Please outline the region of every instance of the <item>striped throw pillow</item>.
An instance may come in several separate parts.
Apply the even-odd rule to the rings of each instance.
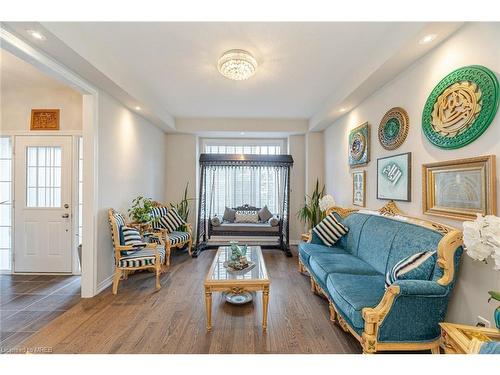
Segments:
[[[134,228],[125,226],[124,225],[121,229],[121,237],[120,239],[122,243],[122,245],[129,246],[145,246],[145,243],[142,238],[138,230]]]
[[[334,245],[340,238],[348,232],[348,228],[339,222],[336,218],[333,213],[331,213],[323,219],[320,223],[313,228],[313,231],[317,236],[325,245],[330,247]]]
[[[164,206],[159,206],[152,208],[150,215],[151,215],[152,221],[152,225],[153,229],[160,229],[161,225],[159,224],[159,220],[165,215],[167,214],[168,210],[168,208]]]
[[[168,210],[167,214],[161,217],[158,223],[159,223],[160,227],[167,230],[168,233],[175,231],[181,227],[182,226],[186,224],[186,223],[180,216],[176,210],[172,208]]]
[[[435,257],[436,251],[423,251],[406,257],[398,262],[386,273],[385,286],[388,287],[398,280],[430,280],[435,267],[436,261]]]

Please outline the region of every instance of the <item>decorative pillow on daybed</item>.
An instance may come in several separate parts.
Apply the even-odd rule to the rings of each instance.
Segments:
[[[331,213],[323,219],[320,223],[313,228],[313,239],[315,234],[324,245],[331,247],[344,235],[348,232],[348,228],[339,222],[334,215],[334,213]]]
[[[269,221],[273,216],[273,214],[271,213],[266,205],[258,211],[259,220],[264,223]]]
[[[238,223],[258,223],[259,219],[258,212],[254,211],[237,211],[235,215],[235,222]]]
[[[279,225],[279,218],[275,216],[273,216],[268,220],[270,221],[268,221],[271,226],[274,227]]]
[[[435,257],[436,251],[423,251],[406,257],[395,264],[387,273],[385,282],[386,288],[388,287],[398,280],[430,280],[435,267],[436,261]]]
[[[217,216],[216,216],[211,219],[211,225],[214,227],[220,226],[221,222],[221,219]]]
[[[146,246],[146,244],[143,240],[138,230],[132,227],[122,226],[120,230],[120,241],[121,245],[128,246],[132,246],[141,247]]]
[[[175,231],[186,224],[186,223],[180,216],[176,210],[172,208],[168,210],[167,214],[161,217],[158,223],[159,223],[160,227],[167,230],[168,233]]]
[[[235,220],[236,210],[232,209],[228,207],[225,207],[225,210],[223,216],[223,220],[231,223],[235,222]]]

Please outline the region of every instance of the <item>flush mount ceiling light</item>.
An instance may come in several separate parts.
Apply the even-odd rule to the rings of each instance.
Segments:
[[[34,30],[27,30],[27,33],[35,39],[43,41],[44,40],[46,40],[46,38],[41,32]]]
[[[425,44],[429,43],[434,40],[437,36],[437,34],[429,34],[423,37],[423,38],[419,40],[419,44]]]
[[[238,49],[234,49],[225,52],[218,60],[218,69],[221,74],[227,78],[234,80],[246,80],[255,74],[257,66],[257,62],[253,56],[247,51]]]

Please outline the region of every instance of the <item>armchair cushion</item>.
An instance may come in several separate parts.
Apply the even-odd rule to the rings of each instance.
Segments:
[[[160,219],[167,214],[168,210],[169,209],[165,206],[155,206],[157,207],[153,207],[150,213],[152,220],[152,225],[153,229],[161,229]]]
[[[177,245],[177,244],[189,241],[189,240],[191,236],[189,232],[173,231],[174,232],[170,232],[167,236],[171,246]]]
[[[429,280],[433,273],[436,262],[436,256],[435,258],[436,251],[424,251],[406,257],[401,260],[392,267],[386,274],[385,286],[387,287],[394,283],[395,281],[408,279],[413,280]]]
[[[173,209],[168,210],[167,214],[161,217],[159,221],[159,224],[161,228],[166,229],[168,233],[174,232],[175,231],[182,226],[186,224],[186,223],[180,216],[175,209],[171,208]]]
[[[326,246],[332,246],[344,235],[348,233],[348,228],[339,222],[333,213],[332,213],[327,216],[317,225],[313,228],[313,232],[317,235]]]
[[[155,253],[154,249],[144,249],[131,252],[130,251],[128,256],[122,257],[119,261],[119,268],[130,268],[141,267],[151,265],[155,265],[156,260]],[[165,248],[162,246],[158,246],[156,248],[160,255],[160,262],[163,263],[165,258]]]
[[[129,246],[145,246],[146,244],[143,240],[138,230],[132,227],[124,226],[123,225],[120,229],[120,245]]]

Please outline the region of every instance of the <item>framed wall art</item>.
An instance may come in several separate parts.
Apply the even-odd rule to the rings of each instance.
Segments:
[[[58,109],[31,109],[31,119],[30,130],[59,130],[59,126],[60,110]]]
[[[411,201],[411,152],[393,155],[377,159],[377,199],[401,201]]]
[[[353,196],[352,205],[358,206],[365,207],[366,203],[366,171],[355,171],[352,173],[353,183]]]
[[[395,107],[387,111],[380,123],[378,130],[378,138],[383,148],[387,150],[392,150],[396,149],[402,145],[406,139],[409,129],[409,117],[406,111],[400,107]]]
[[[475,219],[478,213],[483,215],[496,214],[496,182],[495,155],[488,155],[479,157],[424,164],[422,168],[423,198],[423,212],[427,214],[462,220]]]
[[[349,144],[349,153],[348,158],[350,167],[359,167],[368,164],[370,157],[370,130],[368,122],[366,122],[350,131],[348,140]]]
[[[483,66],[474,65],[460,68],[452,72],[442,79],[431,92],[425,104],[422,115],[423,132],[429,141],[436,146],[445,149],[455,149],[463,147],[477,139],[488,127],[495,117],[499,104],[499,82],[494,72]]]

